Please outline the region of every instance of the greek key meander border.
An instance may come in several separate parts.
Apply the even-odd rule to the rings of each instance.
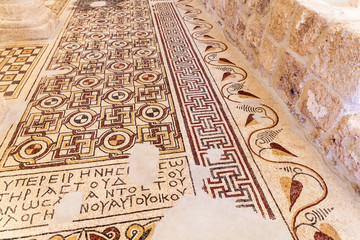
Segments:
[[[254,187],[251,183],[251,180],[243,184],[253,187],[256,200],[257,208],[265,217],[265,215],[262,204],[264,204],[267,211],[266,215],[272,218],[274,217],[253,172],[248,162],[240,144],[233,131],[231,125],[228,121],[220,103],[218,101],[214,90],[210,83],[210,81],[205,72],[201,63],[197,57],[196,52],[189,43],[190,43],[189,38],[186,34],[182,24],[177,14],[173,3],[158,3],[153,5],[154,7],[159,9],[163,6],[167,12],[163,16],[171,16],[171,20],[165,20],[161,21],[161,9],[158,14],[156,10],[154,12],[158,27],[163,29],[160,30],[161,40],[166,52],[167,59],[171,59],[171,46],[169,46],[170,39],[164,39],[169,32],[172,32],[182,36],[177,36],[183,41],[178,41],[186,47],[178,48],[183,51],[178,51],[179,54],[187,50],[192,51],[190,55],[194,57],[193,59],[198,67],[198,72],[203,77],[198,80],[200,84],[197,89],[201,89],[201,87],[207,87],[209,95],[204,94],[202,98],[206,99],[214,96],[213,104],[216,106],[212,109],[218,109],[218,112],[220,120],[211,122],[216,126],[221,125],[223,122],[231,143],[226,143],[223,147],[225,155],[228,155],[234,152],[237,167],[241,166],[244,170],[245,169],[242,164],[246,165],[248,173],[254,181]],[[186,103],[186,89],[180,85],[182,80],[186,81],[186,77],[178,77],[176,70],[175,72],[176,66],[174,64],[175,60],[169,62],[172,77],[175,81],[177,94],[178,94],[182,109],[184,118],[187,123],[186,127],[188,134],[194,140],[194,144],[191,145],[195,160],[198,165],[205,163],[205,155],[209,145],[199,146],[201,139],[197,138],[199,132],[196,133],[194,127],[198,126],[188,118],[195,117],[196,119],[196,112],[192,111],[189,114],[184,112],[187,106],[193,104],[193,102]],[[167,32],[165,28],[170,25],[182,28],[175,31],[170,31],[170,27]],[[212,172],[212,175],[215,179],[217,168],[213,166],[209,166]],[[220,166],[221,170],[234,167],[233,162],[225,166]],[[224,134],[220,133],[212,139],[216,141],[217,138],[223,139]],[[213,183],[210,180],[207,184],[207,190],[211,189]],[[214,187],[219,183],[223,184],[221,178],[217,178]],[[196,81],[187,86],[196,88]],[[208,116],[212,116],[214,114],[214,110],[208,111]],[[195,88],[195,96],[199,96],[199,91],[198,93]],[[244,181],[242,178],[241,181],[240,186]],[[223,186],[221,186],[221,190],[225,190]],[[243,158],[244,163],[240,162]],[[235,194],[236,198],[240,196]],[[235,197],[231,195],[226,197]],[[191,93],[187,96],[191,97]],[[205,112],[200,110],[201,113]],[[263,201],[261,205],[260,201]]]

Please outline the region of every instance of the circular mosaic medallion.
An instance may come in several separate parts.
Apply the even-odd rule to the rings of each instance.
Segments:
[[[136,22],[143,22],[147,20],[148,19],[141,17],[137,17],[139,18],[134,18],[133,21]]]
[[[81,127],[87,127],[91,125],[94,121],[93,116],[95,113],[91,111],[87,110],[85,111],[75,112],[69,116],[67,121],[71,126],[72,127],[78,128]]]
[[[62,95],[52,95],[43,98],[39,100],[38,104],[36,107],[43,110],[47,110],[57,108],[61,106],[62,106],[66,99],[66,97]]]
[[[21,144],[19,146],[15,152],[15,156],[14,154],[15,159],[22,162],[26,162],[35,160],[42,157],[48,153],[49,149],[49,148],[52,144],[51,140],[45,137],[34,137],[32,138],[27,140]]]
[[[136,56],[141,57],[148,57],[154,54],[155,51],[152,49],[147,48],[143,48],[143,49],[136,50],[134,53]]]
[[[126,141],[126,136],[119,134],[115,134],[117,135],[112,135],[112,136],[108,138],[108,143],[112,146],[117,146],[115,147],[123,145]]]
[[[134,35],[138,37],[146,37],[150,35],[151,33],[144,31],[139,31],[134,34]]]
[[[157,104],[148,104],[144,105],[138,110],[138,114],[137,114],[143,121],[150,122],[159,122],[167,117],[168,109],[166,106],[159,104],[155,103]]]
[[[85,27],[77,26],[74,27],[69,29],[69,31],[76,32],[83,32],[87,29]]]
[[[102,81],[102,79],[100,77],[96,76],[86,76],[76,81],[75,86],[82,89],[86,89],[93,88],[99,85]]]
[[[124,25],[119,25],[121,24],[117,25],[113,27],[112,26],[112,30],[120,31],[124,31],[130,28],[128,27],[130,26]]]
[[[118,131],[105,133],[104,137],[103,138],[103,144],[102,146],[103,150],[105,149],[110,152],[119,151],[123,151],[130,148],[132,146],[134,139],[134,135],[130,130],[124,129],[122,129]]]
[[[143,84],[147,84],[154,83],[160,80],[161,78],[161,74],[156,72],[144,72],[137,75],[135,78],[136,81]]]
[[[105,38],[106,38],[107,35],[103,33],[92,33],[90,36],[91,39],[94,40],[101,40]]]
[[[114,41],[110,43],[111,47],[118,48],[123,48],[129,45],[129,43],[125,41],[119,40],[118,41]]]
[[[104,19],[96,19],[94,22],[94,23],[102,25],[103,24],[108,23],[108,20]]]
[[[124,61],[115,61],[117,62],[110,63],[107,67],[108,70],[114,72],[121,72],[130,68],[131,64],[130,62]]]
[[[62,47],[64,49],[62,50],[69,51],[74,51],[79,50],[82,46],[81,44],[77,43],[70,43],[68,44],[67,44]]]
[[[123,12],[118,12],[113,15],[117,16],[122,17],[129,15],[129,13]]]
[[[126,102],[132,99],[133,94],[130,90],[126,89],[115,89],[117,90],[112,90],[105,94],[105,101],[107,101],[109,103],[117,104]]]
[[[84,55],[84,59],[88,61],[98,61],[105,57],[105,54],[102,52],[97,51],[93,51],[93,52],[88,53]]]
[[[86,13],[80,15],[76,15],[76,18],[85,19],[85,18],[89,18],[91,16],[88,14],[84,14]]]

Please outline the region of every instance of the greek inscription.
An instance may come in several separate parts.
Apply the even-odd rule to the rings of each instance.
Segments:
[[[192,184],[189,176],[189,171],[186,160],[180,159],[172,159],[159,162],[159,173],[158,180],[154,182],[153,186],[147,188],[143,186],[130,185],[128,179],[128,167],[124,164],[103,166],[99,168],[93,167],[78,169],[61,170],[52,172],[7,177],[3,177],[0,181],[0,226],[4,229],[13,229],[33,226],[47,224],[51,223],[55,213],[55,207],[67,193],[79,191],[83,193],[83,199],[78,220],[85,219],[90,217],[105,217],[108,215],[122,214],[136,210],[136,211],[147,210],[152,208],[167,207],[171,206],[183,196],[188,194],[192,194]]]

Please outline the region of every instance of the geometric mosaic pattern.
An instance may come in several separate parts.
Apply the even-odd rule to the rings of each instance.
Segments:
[[[26,47],[14,47],[0,48],[0,93],[4,94],[5,98],[17,97],[21,89],[38,58],[41,54],[45,46],[28,46]]]
[[[53,0],[55,1],[47,0],[42,0],[45,6],[49,8],[52,12],[58,16],[61,14],[64,8],[68,2],[70,0]]]
[[[141,0],[104,0],[105,6],[90,7],[95,0],[78,0],[71,10],[62,12],[69,0],[43,0],[57,15],[66,14],[67,20],[57,38],[49,41],[49,45],[6,47],[0,49],[0,91],[8,98],[17,97],[29,75],[40,77],[27,97],[29,101],[20,120],[10,128],[1,146],[0,165],[0,239],[29,239],[44,240],[93,239],[111,240],[134,239],[151,240],[158,222],[163,218],[164,210],[173,207],[183,196],[195,194],[191,164],[205,166],[211,176],[203,180],[203,189],[212,197],[234,199],[236,207],[253,209],[264,217],[283,221],[293,239],[335,240],[358,239],[349,237],[348,226],[344,226],[344,216],[357,211],[345,195],[321,168],[307,145],[283,123],[284,117],[267,97],[265,86],[261,86],[241,67],[242,63],[227,44],[195,1]],[[150,187],[132,183],[129,177],[129,157],[136,143],[147,143],[158,148],[160,152],[158,177]],[[59,205],[66,195],[73,192],[80,192],[82,196],[80,211],[68,225],[52,224]],[[222,155],[216,161],[207,155],[209,149],[221,149]],[[41,56],[48,46],[52,46],[51,55]],[[36,62],[46,62],[42,69],[35,67]],[[148,161],[145,153],[140,161]]]
[[[196,164],[210,167],[212,178],[205,181],[206,190],[214,197],[220,197],[233,198],[237,199],[237,206],[246,207],[251,207],[258,212],[267,217],[273,218],[273,214],[266,201],[263,196],[263,193],[257,182],[255,175],[249,164],[248,160],[244,153],[240,143],[232,128],[231,124],[222,109],[221,103],[216,98],[216,92],[203,68],[200,67],[201,63],[184,30],[179,22],[173,3],[158,3],[154,5],[154,12],[155,18],[158,24],[162,43],[164,47],[169,62],[171,75],[179,97],[179,102],[184,114],[185,125],[192,143],[191,145]],[[215,164],[207,163],[206,154],[209,148],[223,149],[224,155],[223,160]]]
[[[38,86],[18,127],[15,135],[10,142],[1,162],[1,171],[9,169],[30,168],[127,158],[134,143],[149,143],[159,147],[161,154],[184,152],[183,142],[167,78],[155,38],[148,8],[140,9],[132,9],[121,2],[110,8],[102,11],[92,8],[78,8],[68,24],[48,67],[48,70],[65,69],[67,73],[43,78]]]
[[[35,46],[9,46],[5,48],[0,48],[0,93],[2,93],[6,99],[16,98],[19,94],[21,90],[33,68],[36,63],[36,61],[40,56],[47,46],[38,44]],[[69,0],[59,0],[51,1],[43,0],[44,4],[53,12],[58,16],[60,15],[65,7]]]

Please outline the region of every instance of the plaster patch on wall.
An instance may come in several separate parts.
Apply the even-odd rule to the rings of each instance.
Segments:
[[[80,192],[70,192],[72,193],[67,193],[63,198],[57,206],[56,204],[55,212],[52,224],[59,224],[72,223],[74,218],[80,213],[80,210],[82,202],[82,193]]]
[[[354,132],[358,132],[360,129],[360,119],[358,118],[350,118],[347,123],[347,127],[350,131]]]
[[[306,15],[304,11],[301,16],[301,18],[299,22],[297,23],[295,28],[298,29],[299,29],[300,26],[305,23],[306,18],[305,17]]]
[[[347,156],[346,156],[344,164],[349,168],[352,169],[356,169],[357,167],[359,156],[357,149],[356,142],[354,138],[349,136],[347,136],[343,138],[341,142],[341,148],[343,148],[343,152],[346,152]],[[360,180],[360,174],[358,173],[359,174],[355,174],[355,177]]]
[[[106,1],[96,1],[92,3],[89,5],[92,7],[99,7],[106,6]]]
[[[45,5],[53,5],[55,2],[55,0],[45,0],[44,4],[45,2]]]
[[[196,192],[196,195],[203,195],[206,193],[202,190],[203,184],[203,179],[212,177],[211,176],[210,171],[208,168],[201,166],[194,165],[190,165],[191,172],[193,180],[193,184],[195,188]]]
[[[249,106],[255,108],[259,107],[261,103],[260,100],[261,99],[244,99],[240,104],[239,102],[239,106]]]
[[[237,84],[238,82],[237,78],[233,76],[231,76],[230,78],[229,76],[229,81],[233,83]]]
[[[315,96],[313,92],[309,90],[308,93],[307,108],[318,121],[321,118],[325,117],[328,113],[326,108],[317,103]]]
[[[206,155],[211,163],[214,163],[219,161],[220,160],[223,153],[224,152],[220,149],[208,149],[207,151],[207,155]]]
[[[291,235],[285,225],[281,220],[265,220],[260,214],[256,213],[250,208],[235,208],[235,201],[231,199],[211,199],[203,190],[199,190],[202,183],[201,179],[208,176],[209,172],[207,168],[196,166],[191,166],[195,186],[198,191],[196,196],[183,196],[174,207],[166,211],[162,220],[157,225],[152,239],[157,240],[166,240],[170,239],[175,240],[203,240],[234,239],[245,240],[257,240],[261,239],[274,240],[286,240],[291,239]]]
[[[45,77],[43,76],[48,77],[58,75],[64,75],[70,73],[68,72],[72,70],[66,69],[60,69],[58,70],[49,70],[43,71],[40,75],[40,77]]]
[[[255,118],[253,119],[259,123],[262,123],[263,121],[262,117],[260,117],[262,116],[258,114],[254,114],[253,118]]]
[[[28,102],[20,101],[22,102],[15,102],[7,105],[8,110],[3,122],[0,126],[0,135],[4,133],[7,130],[21,118],[27,106]]]
[[[149,188],[157,178],[158,176],[159,153],[159,149],[155,146],[148,143],[144,143],[142,144],[135,144],[132,150],[129,160],[130,161],[129,166],[129,178],[132,183],[139,185],[143,185]]]

